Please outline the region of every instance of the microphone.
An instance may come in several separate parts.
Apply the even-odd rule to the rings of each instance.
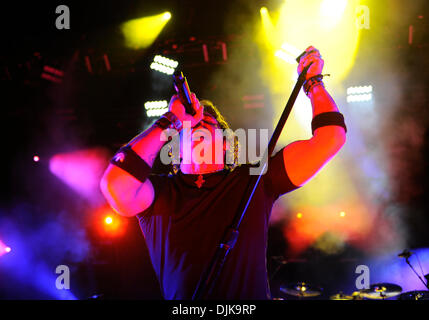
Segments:
[[[404,251],[399,254],[398,253],[398,257],[404,258],[408,259],[413,253],[406,249],[404,249]]]
[[[184,105],[186,113],[190,114],[190,115],[194,116],[196,113],[192,105],[191,92],[187,81],[185,75],[184,77],[183,72],[181,72],[180,75],[173,75],[173,81],[175,89],[177,93],[182,104]]]

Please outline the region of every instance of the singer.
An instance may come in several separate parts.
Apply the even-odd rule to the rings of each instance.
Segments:
[[[177,96],[173,96],[169,104],[169,111],[151,127],[134,138],[117,152],[103,175],[100,185],[102,192],[115,211],[126,217],[137,217],[147,245],[153,266],[165,299],[191,299],[202,273],[209,263],[224,232],[231,223],[243,200],[250,177],[249,170],[250,164],[228,164],[216,157],[214,146],[219,138],[214,130],[229,128],[228,124],[215,106],[207,100],[200,100],[192,93],[192,104],[196,115],[189,115]],[[312,138],[291,143],[269,159],[267,172],[263,175],[240,228],[237,242],[229,256],[209,299],[270,299],[266,262],[266,251],[268,224],[273,204],[279,197],[304,185],[341,149],[346,139],[346,128],[344,120],[334,101],[324,87],[322,73],[324,62],[318,50],[309,46],[298,64],[298,74],[311,63],[303,89],[311,101],[313,112],[312,128],[313,134]],[[157,175],[150,173],[154,160],[165,143],[161,136],[166,128],[175,128],[183,140],[182,128],[185,121],[189,121],[193,131],[208,130],[214,140],[203,139],[191,142],[191,152],[202,143],[213,148],[212,161],[196,162],[184,147],[180,149],[181,158],[190,157],[191,163],[181,162],[175,175]],[[223,141],[223,152],[238,146]]]

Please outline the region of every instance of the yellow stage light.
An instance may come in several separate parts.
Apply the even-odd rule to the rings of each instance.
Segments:
[[[169,21],[167,20],[171,19],[171,13],[169,12],[165,12],[163,15],[163,19],[166,21]]]
[[[268,47],[273,48],[277,46],[278,36],[277,38],[276,30],[273,24],[268,10],[266,7],[262,7],[260,10],[262,26],[263,31],[265,40],[266,39],[263,44],[270,46]]]
[[[323,0],[320,7],[320,12],[322,20],[321,23],[323,27],[329,29],[335,27],[339,22],[343,16],[348,2],[347,0]]]
[[[122,24],[121,29],[125,39],[125,43],[127,47],[136,49],[140,49],[148,47],[154,42],[166,24],[171,18],[171,12],[165,12],[157,15],[136,19],[131,20]]]
[[[261,72],[274,95],[283,94],[288,87],[292,88],[294,84],[291,80],[292,74],[296,74],[296,64],[285,64],[283,60],[290,62],[310,45],[319,49],[325,61],[324,72],[332,74],[332,78],[328,78],[330,88],[339,84],[348,74],[354,63],[359,43],[360,31],[356,26],[356,9],[359,5],[359,0],[307,0],[305,1],[292,0],[284,2],[281,8],[275,14],[276,18],[274,22],[271,18],[270,13],[265,7],[260,9],[261,21],[261,28],[255,39],[260,45],[263,62]]]

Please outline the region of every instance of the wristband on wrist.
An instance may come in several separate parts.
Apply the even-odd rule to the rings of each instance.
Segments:
[[[309,93],[312,88],[316,86],[320,85],[324,87],[323,81],[322,81],[324,76],[321,74],[320,74],[313,77],[312,77],[305,81],[303,86],[306,94],[308,96]]]
[[[130,145],[126,145],[118,150],[114,157],[110,161],[110,163],[122,169],[134,177],[138,180],[143,183],[148,177],[152,169],[131,147]]]
[[[179,132],[183,129],[183,125],[182,123],[175,114],[169,111],[170,112],[167,112],[158,119],[154,124],[164,130],[168,128],[173,128],[177,131]]]
[[[326,126],[334,125],[343,127],[346,133],[347,133],[347,128],[345,124],[344,117],[340,112],[326,112],[324,113],[318,114],[318,115],[314,117],[311,124],[313,136],[315,131],[315,130],[321,127]]]

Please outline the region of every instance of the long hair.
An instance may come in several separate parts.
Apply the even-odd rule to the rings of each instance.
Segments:
[[[230,129],[229,125],[223,116],[215,105],[209,100],[204,99],[200,100],[200,104],[204,106],[204,113],[209,114],[215,118],[219,125],[222,130]],[[239,144],[238,137],[234,135],[234,141],[232,146],[233,150],[233,163],[227,163],[226,158],[226,151],[224,157],[224,169],[232,172],[238,165],[238,160]],[[176,174],[180,168],[180,164],[172,164],[172,174]],[[172,152],[169,152],[171,158],[173,156]]]

